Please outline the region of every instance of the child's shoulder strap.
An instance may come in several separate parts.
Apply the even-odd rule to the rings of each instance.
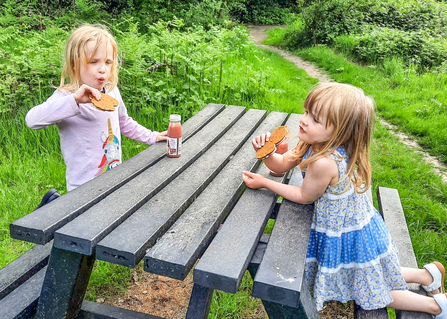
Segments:
[[[340,175],[340,178],[345,177],[341,175],[346,174],[347,170],[347,165],[349,160],[347,152],[345,148],[341,146],[329,153],[329,157],[335,161],[338,167]]]

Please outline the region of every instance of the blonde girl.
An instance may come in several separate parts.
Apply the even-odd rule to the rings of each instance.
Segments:
[[[430,313],[436,318],[447,318],[447,300],[444,290],[444,279],[445,271],[442,264],[435,262],[425,265],[423,270],[399,267],[398,252],[382,218],[364,193],[371,186],[371,168],[369,160],[369,149],[374,117],[374,101],[360,89],[347,84],[325,83],[318,86],[307,96],[304,106],[305,114],[300,118],[299,144],[293,149],[283,155],[273,154],[264,161],[268,168],[276,172],[285,172],[298,165],[303,173],[303,183],[301,187],[274,182],[260,175],[249,172],[243,172],[243,180],[248,187],[255,189],[264,187],[287,199],[298,203],[315,205],[306,260],[305,277],[319,311],[323,308],[323,303],[329,300],[337,300],[343,303],[353,299],[361,308],[368,310],[389,307],[397,309]],[[409,291],[406,282],[420,283],[433,297],[419,295]],[[255,137],[252,142],[256,151],[269,139],[270,133]]]
[[[27,113],[26,118],[27,125],[33,129],[41,129],[51,125],[57,125],[59,132],[61,149],[66,166],[66,176],[67,190],[70,191],[99,175],[122,163],[121,133],[130,138],[148,144],[166,140],[166,131],[159,133],[148,129],[139,124],[129,116],[117,85],[118,81],[118,51],[117,42],[106,27],[101,25],[85,25],[73,31],[66,44],[60,85],[50,97],[43,103],[34,107]],[[101,100],[101,93],[107,94],[118,100],[119,104],[113,112],[105,112],[95,107],[91,102],[91,96]]]

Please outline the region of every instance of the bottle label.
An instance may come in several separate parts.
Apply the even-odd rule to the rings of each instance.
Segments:
[[[180,156],[181,154],[182,138],[174,138],[168,137],[167,140],[167,155],[170,156]]]

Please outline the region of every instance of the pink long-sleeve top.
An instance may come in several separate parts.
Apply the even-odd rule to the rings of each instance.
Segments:
[[[61,149],[66,167],[66,176],[67,190],[69,191],[81,185],[99,175],[118,165],[122,162],[121,133],[127,137],[146,144],[155,144],[158,132],[152,131],[139,124],[129,116],[118,88],[116,87],[108,94],[118,100],[119,104],[113,112],[99,110],[91,103],[82,103],[78,105],[75,100],[73,93],[56,90],[50,98],[45,102],[32,108],[27,114],[25,119],[28,126],[33,129],[41,129],[54,124],[58,126]]]

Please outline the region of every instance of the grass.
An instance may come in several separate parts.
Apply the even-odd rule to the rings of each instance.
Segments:
[[[447,185],[442,182],[441,178],[432,171],[433,165],[424,162],[421,155],[399,142],[395,136],[390,134],[379,122],[376,126],[374,142],[372,150],[373,182],[374,191],[379,186],[389,187],[398,189],[405,215],[417,261],[420,267],[434,260],[440,260],[444,265],[447,261],[447,254],[445,248],[447,244]]]
[[[447,85],[447,76],[446,72],[431,71],[420,74],[416,72],[416,66],[404,67],[402,62],[397,59],[385,60],[380,66],[374,65],[358,65],[342,52],[334,53],[334,49],[324,46],[315,47],[295,50],[293,53],[308,61],[312,62],[327,72],[336,82],[349,83],[362,88],[376,100],[379,116],[398,126],[400,130],[410,135],[422,145],[431,155],[435,156],[441,161],[447,164],[447,105],[447,93],[441,89]],[[266,32],[270,35],[264,42],[268,44],[280,46],[285,46],[284,36],[288,33],[287,29],[271,29]]]
[[[266,317],[262,309],[262,303],[260,299],[251,297],[251,293],[253,282],[251,277],[248,271],[246,271],[242,280],[241,284],[237,293],[233,294],[226,293],[215,290],[210,310],[209,318],[217,319],[218,318],[230,318],[239,319],[243,318],[258,319],[264,319]]]

